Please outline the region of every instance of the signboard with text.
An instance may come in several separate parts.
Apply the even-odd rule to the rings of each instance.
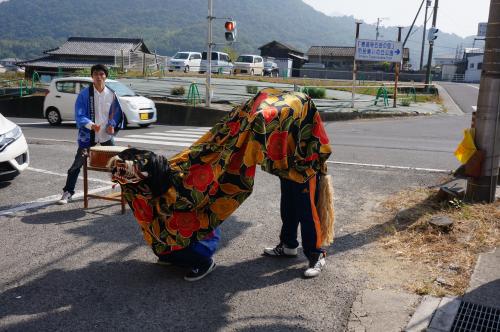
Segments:
[[[402,42],[390,41],[375,40],[361,39],[356,39],[355,56],[355,60],[362,61],[390,62],[401,63],[402,59],[403,51]]]

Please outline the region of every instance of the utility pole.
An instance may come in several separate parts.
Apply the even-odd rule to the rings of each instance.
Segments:
[[[356,57],[357,39],[359,38],[360,26],[363,23],[359,21],[355,21],[356,26],[355,43],[355,48],[353,58],[353,72],[352,89],[352,93],[351,108],[354,108],[355,90],[356,72],[357,74],[356,61]]]
[[[466,198],[473,202],[494,202],[496,187],[498,176],[500,156],[500,143],[498,138],[500,110],[500,62],[497,60],[500,59],[500,0],[491,0],[489,16],[485,40],[484,56],[476,115],[476,121],[475,142],[477,149],[483,151],[485,156],[484,160],[481,166],[481,175],[477,178],[469,178],[467,185]]]
[[[426,86],[426,90],[429,91],[429,87],[431,71],[433,48],[434,41],[430,39],[429,44],[428,59],[426,71],[426,78],[425,82]],[[438,4],[439,0],[435,0],[434,7],[433,17],[432,28],[436,27],[437,14],[438,10]]]
[[[397,106],[397,92],[399,76],[400,68],[400,64],[398,61],[395,66],[395,83],[393,95],[393,108],[396,108]],[[398,37],[397,41],[400,42],[401,40],[402,27],[398,27]],[[404,48],[403,46],[403,50],[401,50],[404,54]]]
[[[208,14],[207,18],[208,22],[207,39],[207,65],[206,80],[205,103],[206,107],[211,107],[211,75],[212,65],[211,60],[213,42],[212,41],[212,20],[214,19],[213,14],[213,0],[208,0]]]
[[[424,19],[424,23],[422,39],[421,53],[420,60],[420,65],[419,70],[422,71],[423,67],[423,62],[425,46],[426,27],[427,23],[428,9],[431,5],[432,4],[432,0],[425,0],[427,1],[425,11]]]
[[[380,27],[380,23],[384,20],[389,18],[386,17],[382,17],[384,18],[377,18],[376,33],[376,39],[377,41],[380,35],[379,31]]]

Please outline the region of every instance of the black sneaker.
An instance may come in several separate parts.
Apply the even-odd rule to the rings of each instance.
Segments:
[[[213,271],[215,269],[216,265],[215,261],[212,258],[210,264],[204,267],[194,268],[187,273],[183,278],[187,281],[195,281],[199,280],[203,278]]]
[[[271,248],[265,248],[264,250],[264,254],[268,256],[273,256],[277,257],[278,256],[293,257],[297,256],[298,253],[297,248],[289,248],[285,245],[281,243],[276,246],[277,247]]]

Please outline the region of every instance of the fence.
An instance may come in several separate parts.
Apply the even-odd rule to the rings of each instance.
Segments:
[[[166,62],[166,58],[155,54],[149,54],[141,52],[128,52],[121,50],[123,51],[116,51],[114,58],[114,67],[121,71],[119,72],[126,73],[130,71],[142,72],[144,76],[151,73],[160,72],[164,70]]]

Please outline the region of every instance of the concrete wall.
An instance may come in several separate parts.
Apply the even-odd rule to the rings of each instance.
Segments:
[[[467,68],[465,72],[465,81],[468,82],[479,82],[481,78],[482,65],[483,61],[483,55],[475,55],[477,56],[472,56],[468,58],[467,64]]]

